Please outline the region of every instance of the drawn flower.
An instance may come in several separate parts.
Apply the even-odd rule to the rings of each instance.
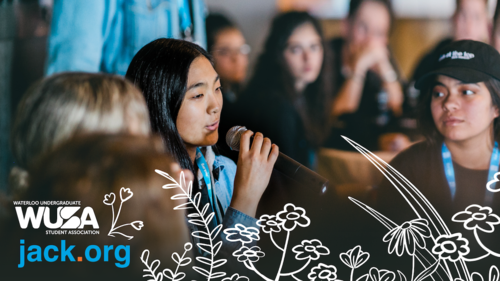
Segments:
[[[330,254],[330,252],[328,248],[322,245],[321,241],[317,240],[318,239],[314,239],[312,240],[303,240],[300,245],[295,246],[292,250],[296,255],[296,259],[299,260],[311,259],[312,260],[317,260],[319,259],[321,255],[326,255]]]
[[[470,250],[468,246],[468,240],[462,237],[462,233],[457,233],[450,235],[442,235],[437,238],[435,246],[432,248],[432,252],[437,255],[442,259],[447,259],[453,262],[457,261],[462,257],[468,254]]]
[[[492,209],[489,207],[483,207],[474,203],[465,209],[467,210],[456,213],[451,220],[455,222],[460,222],[464,223],[464,228],[468,230],[479,230],[486,233],[490,233],[494,232],[495,227],[493,226],[500,224],[500,217],[492,213]]]
[[[293,231],[297,225],[302,227],[306,227],[310,225],[310,220],[305,214],[305,210],[300,207],[295,207],[295,205],[289,203],[284,206],[284,210],[277,213],[277,218],[283,222],[283,228],[287,231]]]
[[[185,251],[190,251],[192,248],[192,244],[188,242],[186,243],[185,243],[184,247]]]
[[[112,191],[110,194],[106,194],[104,197],[103,203],[107,205],[113,205],[113,204],[115,201],[116,197],[114,193]]]
[[[395,273],[391,271],[383,269],[380,269],[380,270],[374,267],[372,267],[369,272],[369,274],[368,274],[371,281],[394,281],[396,277]]]
[[[336,267],[332,265],[328,265],[321,263],[317,266],[312,268],[309,274],[308,273],[308,278],[313,281],[317,280],[316,279],[320,280],[324,280],[331,281],[336,280],[337,276],[336,271],[337,271]]]
[[[129,189],[131,188],[126,188],[122,187],[120,190],[120,197],[123,203],[124,202],[128,200],[133,196],[133,192]]]
[[[260,240],[259,231],[257,228],[253,227],[245,227],[245,226],[241,224],[237,224],[236,223],[235,228],[231,228],[224,230],[224,232],[227,236],[227,240],[231,242],[236,242],[240,241],[244,244],[249,243],[255,240],[256,241]]]
[[[143,226],[144,228],[144,225],[142,221],[135,221],[131,223],[131,226],[135,229],[139,231],[139,229],[140,231]]]
[[[389,254],[396,252],[397,256],[402,256],[405,251],[412,257],[415,253],[416,246],[422,248],[426,248],[425,238],[430,237],[431,233],[429,229],[427,220],[423,219],[416,219],[406,222],[399,226],[392,229],[384,236],[383,241],[385,242],[389,242]]]
[[[239,262],[246,262],[244,261],[256,262],[261,258],[265,256],[264,252],[262,252],[260,247],[256,246],[249,248],[245,246],[242,246],[241,248],[234,252],[233,251],[233,256],[237,257]]]
[[[284,222],[277,217],[273,215],[262,215],[258,221],[257,220],[257,225],[259,225],[262,229],[264,233],[270,233],[275,232],[277,233],[281,231],[281,226]]]
[[[360,247],[359,245],[354,248],[350,250],[346,253],[342,253],[340,254],[340,258],[344,264],[348,266],[349,268],[354,269],[358,268],[362,265],[369,259],[370,255],[370,254],[361,250],[361,245]]]
[[[234,274],[230,277],[225,277],[227,278],[222,279],[222,281],[242,281],[244,280],[249,281],[249,278],[244,276],[238,276],[240,275],[236,273]]]

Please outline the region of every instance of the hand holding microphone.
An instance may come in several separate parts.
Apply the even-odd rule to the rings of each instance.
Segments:
[[[239,134],[238,143],[240,151],[237,166],[233,195],[231,203],[231,207],[250,216],[255,217],[257,206],[269,182],[272,171],[279,154],[279,148],[275,144],[271,144],[271,140],[265,137],[260,133],[256,133],[250,147],[250,138],[255,134],[247,129]]]

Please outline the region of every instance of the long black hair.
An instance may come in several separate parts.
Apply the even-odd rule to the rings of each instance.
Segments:
[[[210,55],[201,47],[193,43],[181,40],[161,38],[151,42],[143,47],[134,57],[126,73],[126,77],[142,90],[144,96],[148,107],[153,131],[159,133],[162,137],[167,150],[184,169],[189,169],[194,172],[194,166],[191,161],[183,141],[178,132],[176,125],[177,117],[186,92],[189,69],[193,61],[198,57],[203,56],[212,62]]]
[[[266,89],[265,94],[271,93],[281,95],[293,102],[302,119],[307,134],[307,138],[311,144],[319,147],[329,132],[328,127],[329,123],[330,105],[330,101],[332,97],[332,84],[333,76],[331,73],[331,60],[328,49],[324,40],[321,26],[317,20],[306,12],[298,12],[294,11],[278,15],[273,21],[270,32],[265,43],[263,52],[258,59],[254,73],[244,94],[248,97],[258,95]],[[321,72],[315,82],[309,84],[302,95],[299,95],[294,88],[294,79],[287,66],[284,56],[284,52],[287,46],[287,41],[297,27],[306,23],[312,24],[317,34],[321,37],[324,54]],[[303,103],[301,97],[305,98]]]

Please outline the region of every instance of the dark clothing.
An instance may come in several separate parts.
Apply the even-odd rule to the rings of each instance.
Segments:
[[[383,82],[381,78],[373,71],[367,71],[365,81],[359,106],[357,112],[341,115],[335,122],[331,137],[330,137],[325,146],[338,149],[355,151],[355,149],[344,140],[341,135],[348,137],[359,143],[368,149],[373,151],[378,150],[378,138],[383,134],[393,132],[400,132],[398,120],[391,111],[387,109],[387,104],[383,102],[384,97]],[[346,80],[343,71],[342,50],[346,40],[340,38],[336,38],[330,42],[334,57],[334,63],[333,70],[336,83],[333,93],[338,94]],[[397,69],[394,63],[393,64],[394,69]]]
[[[469,240],[470,253],[469,257],[479,257],[485,253],[476,242],[472,232],[465,229],[463,223],[452,222],[453,214],[463,211],[472,204],[485,205],[484,201],[488,174],[488,170],[473,170],[465,168],[454,162],[453,163],[455,173],[456,187],[455,199],[452,200],[450,189],[445,175],[441,149],[442,143],[430,145],[424,141],[413,145],[393,159],[390,164],[415,186],[428,200],[445,222],[452,233],[461,232],[463,236]],[[403,222],[418,218],[417,216],[392,184],[386,178],[379,187],[376,194],[377,202],[375,209],[399,225]],[[500,250],[498,239],[499,228],[496,232],[481,236],[482,241],[494,251]],[[469,264],[469,268],[478,270],[485,275],[489,267],[484,260]],[[500,210],[500,194],[495,192],[492,206],[493,212],[497,214]]]
[[[278,145],[280,151],[302,164],[310,168],[314,168],[316,151],[313,145],[307,140],[305,127],[301,117],[292,101],[285,97],[269,90],[264,92],[264,90],[253,96],[249,93],[241,99],[239,104],[240,112],[243,112],[241,124],[254,132],[261,132],[266,137],[270,138],[272,142]]]

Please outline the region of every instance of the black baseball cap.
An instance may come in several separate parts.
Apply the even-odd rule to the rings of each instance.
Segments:
[[[476,83],[485,81],[494,78],[500,81],[500,54],[496,49],[489,45],[478,41],[468,40],[462,40],[453,42],[439,50],[433,65],[427,73],[416,79],[415,88],[421,90],[429,83],[431,78],[437,75],[444,75],[461,81],[467,83]]]

